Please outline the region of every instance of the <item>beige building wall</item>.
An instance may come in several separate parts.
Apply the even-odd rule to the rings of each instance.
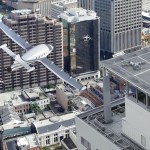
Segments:
[[[68,98],[64,91],[60,88],[56,86],[56,99],[58,103],[62,106],[64,110],[67,110],[68,108]]]
[[[28,112],[30,108],[30,104],[29,103],[27,104],[23,104],[14,106],[14,111],[18,113],[27,113]]]

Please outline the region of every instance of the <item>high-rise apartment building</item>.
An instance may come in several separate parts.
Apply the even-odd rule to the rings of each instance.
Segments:
[[[78,7],[85,8],[83,9],[90,10],[94,10],[94,0],[78,0]]]
[[[64,49],[63,48],[64,54],[64,69],[71,73],[72,74],[78,74],[93,71],[97,71],[99,68],[100,55],[100,51],[99,38],[100,38],[99,31],[100,21],[99,17],[97,17],[95,12],[94,11],[86,10],[81,8],[77,8],[65,12],[60,15],[61,21],[62,21],[64,30],[63,29],[64,35],[64,45],[63,43]]]
[[[12,11],[8,17],[4,17],[2,21],[8,26],[11,28],[23,38],[26,40],[33,46],[40,44],[50,44],[54,46],[54,50],[52,52],[48,57],[49,58],[57,65],[62,68],[63,68],[63,56],[62,52],[63,46],[63,41],[62,36],[63,28],[62,24],[51,19],[43,17],[39,14],[37,14],[28,9],[29,10],[18,10]],[[41,64],[39,63],[33,64],[37,66],[36,67],[35,71],[28,73],[26,72],[24,68],[20,69],[18,71],[10,72],[8,73],[7,67],[8,69],[13,62],[13,61],[8,54],[7,55],[4,51],[0,50],[0,79],[4,81],[4,84],[0,84],[0,91],[11,89],[21,88],[25,88],[43,85],[46,85],[51,82],[55,82],[57,78]],[[10,39],[0,30],[0,45],[5,44],[9,45],[8,46],[14,53],[22,55],[25,51],[23,49]]]
[[[101,51],[107,52],[110,53],[116,53],[119,51],[129,51],[136,50],[141,48],[141,37],[142,17],[141,13],[142,11],[142,0],[95,0],[94,9],[97,14],[101,19],[100,30],[100,41]]]

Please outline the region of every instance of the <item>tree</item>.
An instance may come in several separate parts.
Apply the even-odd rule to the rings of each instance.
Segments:
[[[54,85],[49,83],[47,86],[48,89],[56,87]]]
[[[35,104],[31,104],[30,107],[31,111],[37,114],[42,112],[42,111],[38,105],[37,103],[33,103]]]
[[[68,100],[68,111],[72,111],[72,104],[73,104],[71,100]]]
[[[49,147],[43,147],[42,150],[49,150]]]

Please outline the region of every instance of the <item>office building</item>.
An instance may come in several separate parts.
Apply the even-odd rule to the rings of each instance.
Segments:
[[[111,57],[111,53],[116,53],[120,51],[132,51],[137,50],[141,48],[141,37],[142,17],[141,13],[142,9],[142,0],[127,0],[129,1],[121,0],[95,0],[94,9],[94,10],[101,19],[100,28],[100,45],[103,59],[107,59],[107,58]]]
[[[29,10],[18,10],[12,11],[8,17],[3,17],[3,23],[10,27],[33,46],[40,44],[50,44],[54,46],[54,50],[52,52],[48,57],[49,58],[57,65],[61,68],[63,68],[63,55],[62,57],[63,42],[62,37],[63,37],[62,33],[63,27],[62,29],[62,24],[54,20],[52,20],[48,18],[43,17],[39,14],[37,14],[28,9]],[[0,67],[1,71],[0,72],[0,79],[3,80],[4,84],[0,83],[0,91],[7,90],[25,88],[40,86],[46,85],[51,82],[51,83],[55,83],[56,80],[57,82],[57,78],[41,64],[39,63],[34,64],[36,67],[35,71],[28,73],[26,72],[24,68],[17,71],[11,72],[8,73],[9,68],[13,62],[13,61],[10,56],[3,51],[1,49],[0,54],[0,62],[1,60]],[[10,49],[15,53],[21,55],[25,53],[26,52],[20,48],[16,43],[11,40],[1,31],[0,38],[0,45],[5,44],[7,44]]]
[[[73,8],[77,8],[77,0],[64,0],[66,1],[62,1],[52,2],[51,5],[50,10],[50,14],[51,18],[53,18],[58,19],[60,14],[64,12],[65,11],[67,11]]]
[[[100,53],[99,36],[100,38],[99,31],[100,21],[99,17],[97,17],[95,12],[94,11],[86,10],[81,8],[77,8],[65,12],[60,15],[60,18],[63,24],[64,32],[63,30],[64,40],[64,50],[63,48],[64,54],[64,69],[71,73],[72,75],[77,74],[93,71],[97,71],[99,69]]]
[[[94,10],[94,0],[78,0],[78,5],[79,9],[80,7],[85,9],[88,10]]]
[[[87,149],[91,150],[95,149],[112,150],[122,150],[120,149],[129,150],[150,150],[150,141],[149,143],[150,135],[149,129],[150,115],[150,82],[149,77],[150,73],[149,68],[150,63],[149,58],[150,54],[149,53],[150,48],[144,48],[144,49],[127,54],[123,56],[119,56],[115,58],[107,60],[102,63],[104,70],[106,69],[109,74],[113,73],[116,77],[124,79],[126,83],[126,87],[125,106],[120,106],[119,101],[110,105],[110,92],[108,92],[110,89],[109,75],[105,74],[103,81],[104,83],[104,106],[95,109],[85,113],[81,114],[76,117],[76,127],[78,143],[78,149],[83,150]]]

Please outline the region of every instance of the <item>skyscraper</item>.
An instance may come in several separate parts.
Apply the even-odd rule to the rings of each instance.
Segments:
[[[101,18],[100,31],[100,41],[101,51],[111,53],[115,53],[119,51],[124,51],[128,50],[128,51],[132,50],[136,50],[141,48],[141,37],[142,17],[141,13],[142,9],[142,0],[95,0],[95,11],[100,18]]]
[[[63,61],[62,50],[63,46],[62,33],[63,28],[61,23],[55,21],[48,18],[43,17],[39,14],[37,14],[28,9],[26,10],[18,10],[12,11],[8,17],[4,17],[3,19],[3,23],[4,23],[11,28],[23,38],[26,40],[33,46],[40,44],[50,44],[54,46],[54,50],[52,52],[48,57],[56,64],[60,67],[62,68],[63,66]],[[35,71],[31,72],[32,73],[27,73],[24,68],[20,69],[18,71],[10,72],[8,73],[7,67],[8,69],[13,62],[13,61],[8,54],[7,54],[1,50],[0,51],[0,79],[4,81],[4,84],[0,84],[0,91],[11,89],[26,88],[30,87],[46,85],[51,82],[52,83],[54,83],[57,78],[41,64],[39,63],[33,64],[37,66],[36,67]],[[17,54],[23,55],[21,54],[25,53],[25,51],[10,39],[1,31],[0,32],[0,45],[5,44],[7,44],[10,49]]]
[[[78,8],[67,11],[61,14],[60,17],[63,23],[64,33],[64,69],[66,70],[72,74],[78,74],[93,71],[97,71],[99,68],[100,54],[99,35],[100,21],[99,17],[97,17],[95,12],[79,8]]]

